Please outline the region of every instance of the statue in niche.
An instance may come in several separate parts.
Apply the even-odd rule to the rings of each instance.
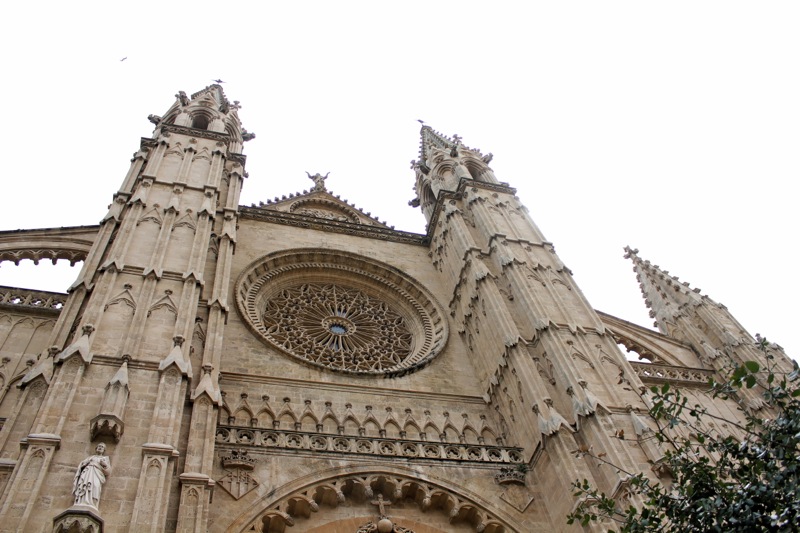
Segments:
[[[110,462],[108,457],[104,455],[106,448],[105,443],[99,443],[95,449],[96,454],[88,457],[81,462],[78,468],[74,478],[72,491],[75,498],[74,504],[87,506],[97,509],[101,494],[102,485],[106,482],[106,476],[110,474],[111,468]]]

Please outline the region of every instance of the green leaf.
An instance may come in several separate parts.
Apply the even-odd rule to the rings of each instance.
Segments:
[[[748,371],[752,373],[756,373],[759,371],[760,367],[758,363],[754,361],[746,361],[744,364]]]
[[[754,376],[750,375],[745,378],[746,387],[749,388],[753,388],[756,384],[756,380]]]

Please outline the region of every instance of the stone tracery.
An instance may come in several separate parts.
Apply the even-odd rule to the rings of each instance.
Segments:
[[[381,300],[370,296],[360,290],[332,284],[303,284],[285,289],[267,302],[263,319],[269,339],[288,350],[299,354],[308,360],[331,368],[356,372],[372,372],[385,370],[402,363],[411,353],[413,338],[403,317]]]
[[[315,249],[302,249],[273,254],[255,262],[242,274],[237,285],[237,304],[248,325],[263,341],[308,364],[344,373],[395,376],[420,368],[442,350],[447,338],[447,326],[442,310],[427,291],[397,269],[355,254]]]

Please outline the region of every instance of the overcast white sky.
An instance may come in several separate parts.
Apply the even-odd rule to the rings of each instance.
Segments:
[[[418,155],[419,118],[445,134],[459,133],[467,145],[495,154],[492,166],[498,178],[514,187],[596,308],[644,325],[651,325],[629,262],[622,258],[625,244],[727,306],[751,333],[760,332],[798,357],[800,344],[796,334],[798,197],[795,184],[800,170],[800,5],[796,2],[428,2],[133,2],[15,2],[5,5],[0,41],[3,75],[3,181],[0,229],[97,224],[124,176],[140,138],[153,131],[146,115],[165,113],[179,89],[191,94],[221,77],[229,100],[241,100],[243,123],[258,136],[245,146],[248,175],[241,202],[245,205],[310,187],[306,172],[330,172],[329,189],[400,229],[424,232],[424,217],[406,204],[415,195],[409,162]],[[64,290],[78,272],[69,269],[59,278],[40,265],[35,271],[49,278],[31,281],[24,268],[2,263],[0,284]]]

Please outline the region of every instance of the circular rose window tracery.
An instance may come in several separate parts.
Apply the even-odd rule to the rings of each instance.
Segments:
[[[378,298],[371,297],[360,290],[332,284],[316,284],[310,283],[284,289],[267,301],[262,319],[269,339],[286,350],[302,354],[307,360],[327,367],[357,372],[379,372],[399,365],[411,354],[413,346],[413,336],[403,317]]]
[[[237,303],[248,324],[265,342],[306,363],[340,372],[362,374],[398,375],[421,367],[442,350],[447,337],[446,323],[439,307],[428,293],[399,270],[354,254],[314,250],[279,252],[251,264],[237,282]]]

